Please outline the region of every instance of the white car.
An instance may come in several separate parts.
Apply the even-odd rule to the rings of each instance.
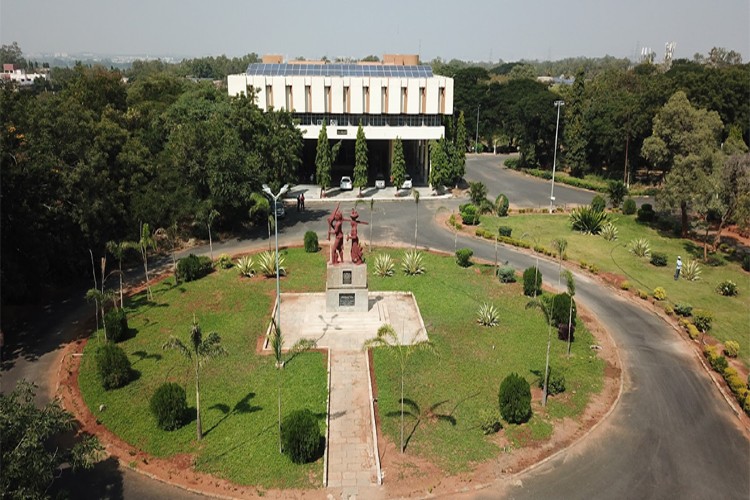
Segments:
[[[384,189],[385,187],[385,179],[384,177],[379,175],[376,179],[375,182],[375,187],[378,189]]]
[[[341,178],[340,185],[340,189],[343,190],[352,190],[353,188],[353,184],[351,178],[348,176],[344,176]]]
[[[413,185],[412,184],[412,179],[410,175],[406,174],[404,178],[404,181],[401,187],[401,189],[412,189]]]

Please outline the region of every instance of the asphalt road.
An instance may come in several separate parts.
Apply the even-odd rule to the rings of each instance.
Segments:
[[[518,477],[519,483],[511,489],[500,483],[471,495],[480,498],[497,498],[501,491],[513,498],[750,498],[750,442],[738,428],[738,422],[698,362],[687,342],[655,315],[612,294],[603,286],[583,275],[576,275],[577,299],[596,314],[620,347],[626,381],[622,399],[608,419],[585,439],[544,464]],[[51,374],[59,365],[60,344],[69,341],[92,307],[83,302],[81,293],[62,303],[53,304],[22,329],[27,333],[16,336],[2,368],[2,391],[8,391],[21,376],[41,384],[40,401],[50,397],[54,388],[50,386]],[[419,212],[418,246],[453,251],[454,235],[434,222],[434,214],[441,209],[453,210],[462,200],[422,200],[418,206],[411,200],[376,203],[374,213],[360,207],[361,219],[372,222],[374,245],[414,244],[415,214]],[[75,498],[200,498],[194,495],[123,469],[108,460],[99,465],[98,473],[85,480],[72,481],[70,490]],[[307,212],[289,211],[287,218],[279,224],[280,245],[301,244],[304,231],[313,230],[325,239],[325,217],[334,205],[330,202],[309,203]],[[488,191],[492,194],[501,187],[511,200],[530,199],[542,192],[544,182],[500,170]],[[268,237],[262,232],[214,244],[214,255],[265,247]],[[533,265],[534,257],[503,246],[500,257],[519,269]],[[460,237],[458,247],[471,247],[479,258],[494,259],[494,246],[482,241]],[[467,161],[467,178],[475,178],[475,172],[491,168],[498,157],[486,155]],[[557,282],[557,265],[540,259],[540,268],[547,283]],[[580,203],[573,196],[593,196],[572,188],[569,196],[562,188],[557,202]],[[361,234],[363,241],[369,241],[369,226]],[[207,254],[209,249],[202,247],[191,251]]]

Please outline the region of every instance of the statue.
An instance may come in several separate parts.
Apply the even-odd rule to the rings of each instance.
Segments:
[[[327,219],[328,223],[328,237],[329,241],[332,232],[334,235],[334,241],[331,247],[330,264],[336,264],[339,262],[343,262],[343,244],[344,240],[343,229],[343,215],[339,208],[340,202],[331,214]]]
[[[350,216],[351,227],[351,231],[349,235],[347,235],[347,240],[351,240],[351,257],[352,263],[357,264],[363,263],[363,254],[362,249],[359,243],[358,232],[357,228],[358,224],[368,224],[367,222],[359,221],[358,219],[359,215],[356,209],[352,209]]]

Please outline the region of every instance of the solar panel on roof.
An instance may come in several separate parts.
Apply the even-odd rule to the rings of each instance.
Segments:
[[[431,67],[424,65],[401,66],[379,65],[363,65],[344,63],[318,64],[273,64],[255,63],[248,66],[246,74],[250,75],[271,76],[295,76],[299,75],[312,76],[350,76],[373,77],[391,77],[424,78],[433,76]]]

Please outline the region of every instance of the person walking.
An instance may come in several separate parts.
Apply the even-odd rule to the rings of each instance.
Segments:
[[[678,255],[676,263],[676,267],[674,276],[674,280],[678,280],[679,279],[682,267],[682,263],[680,255],[679,257]]]
[[[304,193],[301,193],[299,196],[301,208],[302,211],[306,210],[305,209],[305,198]]]

